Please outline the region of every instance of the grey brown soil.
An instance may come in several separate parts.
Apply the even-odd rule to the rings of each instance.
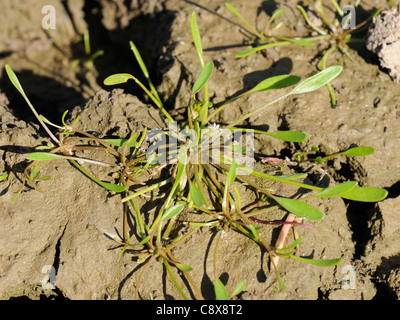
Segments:
[[[13,68],[26,92],[40,113],[59,124],[63,110],[70,110],[68,120],[81,116],[78,126],[101,136],[126,137],[133,131],[165,127],[163,116],[131,82],[119,88],[105,87],[101,82],[112,73],[125,72],[142,77],[129,48],[132,39],[141,52],[164,102],[174,116],[183,119],[191,88],[201,68],[192,42],[189,24],[190,12],[196,12],[206,60],[214,62],[216,69],[210,81],[210,96],[214,105],[246,91],[265,78],[282,74],[298,75],[303,79],[318,72],[321,53],[329,44],[321,42],[311,47],[287,46],[272,49],[240,59],[235,58],[236,52],[249,47],[249,39],[237,23],[237,18],[225,8],[223,0],[202,1],[201,5],[191,1],[111,1],[54,1],[1,1],[0,8],[6,13],[0,23],[0,173],[9,172],[9,179],[0,182],[0,298],[5,299],[19,298],[112,299],[133,299],[142,265],[129,253],[120,255],[115,243],[104,235],[120,235],[122,226],[122,205],[120,196],[112,195],[88,179],[68,163],[59,160],[41,165],[41,172],[52,179],[38,183],[43,192],[25,189],[17,201],[12,201],[21,186],[21,174],[28,162],[24,157],[36,147],[50,141],[36,123],[27,106],[10,83],[4,69],[6,62]],[[194,269],[190,273],[206,299],[215,299],[212,284],[217,276],[225,282],[229,292],[242,280],[248,281],[244,291],[238,298],[247,300],[294,299],[359,299],[400,299],[400,167],[399,163],[400,119],[399,85],[385,65],[380,66],[379,58],[362,44],[350,48],[354,63],[338,52],[328,59],[328,65],[341,63],[344,71],[332,83],[338,99],[338,106],[332,109],[327,88],[283,100],[249,119],[245,125],[271,130],[298,130],[307,134],[308,140],[299,144],[276,141],[265,136],[256,138],[256,152],[270,157],[291,158],[303,151],[318,145],[323,155],[345,150],[355,145],[367,145],[376,149],[369,157],[353,158],[337,157],[324,167],[311,164],[284,168],[289,172],[308,172],[310,182],[324,187],[348,180],[356,180],[360,185],[386,188],[389,192],[388,199],[376,204],[345,202],[339,197],[312,202],[324,213],[324,219],[317,222],[306,221],[313,229],[297,227],[297,231],[304,239],[300,247],[300,255],[317,259],[343,258],[337,267],[323,268],[290,260],[280,260],[279,270],[287,289],[284,293],[280,290],[275,274],[269,270],[267,254],[251,241],[233,231],[223,234],[218,253],[217,270],[213,270],[216,235],[207,228],[201,228],[174,252],[175,256]],[[274,10],[285,7],[284,27],[277,31],[282,35],[308,35],[310,31],[295,6],[296,1],[251,1],[231,0],[234,6],[260,30]],[[139,287],[140,299],[181,299],[161,263],[156,263],[149,268]],[[258,93],[238,101],[214,120],[223,125],[273,99],[284,92]],[[87,27],[90,32],[93,51],[103,48],[104,52],[90,67],[81,63],[73,67],[73,60],[84,58],[84,51],[77,38]],[[44,31],[41,26],[43,6],[50,4],[56,8],[57,29]],[[367,18],[380,4],[388,10],[386,1],[361,1],[360,19]],[[54,266],[56,274],[55,290],[43,289],[41,281],[49,273],[43,269],[46,265]],[[273,245],[280,227],[262,226],[268,241]],[[150,219],[155,213],[157,206],[143,198],[139,203]],[[270,184],[278,194],[293,196],[297,190],[277,184]],[[182,235],[190,231],[184,222],[195,218],[190,211],[180,217]],[[93,165],[92,169],[100,179],[110,180],[106,172]],[[281,210],[263,218],[283,219],[285,215]]]

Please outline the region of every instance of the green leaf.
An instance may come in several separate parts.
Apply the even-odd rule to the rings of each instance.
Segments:
[[[301,132],[297,131],[282,131],[270,132],[258,130],[250,129],[240,128],[234,127],[236,128],[230,129],[236,131],[241,131],[248,132],[246,131],[252,132],[257,134],[261,134],[268,135],[275,138],[290,142],[302,142],[306,140],[307,139],[307,135]]]
[[[279,284],[282,291],[286,291],[286,288],[284,283],[283,280],[279,274],[277,274],[277,279]]]
[[[203,204],[203,202],[201,194],[199,190],[195,184],[196,183],[190,182],[189,185],[190,193],[194,203],[198,206],[201,207]]]
[[[229,300],[229,295],[225,287],[222,282],[218,279],[216,279],[214,287],[216,298],[218,300]]]
[[[254,225],[250,224],[249,226],[248,224],[248,227],[252,233],[253,237],[253,238],[255,241],[259,241],[259,235],[258,235],[256,227]]]
[[[104,182],[100,180],[96,180],[97,183],[102,186],[108,190],[118,193],[120,193],[126,190],[126,188],[122,185],[113,184],[113,183]]]
[[[349,191],[357,186],[357,182],[355,181],[348,181],[350,182],[345,182],[328,188],[316,194],[315,193],[315,197],[333,197]]]
[[[175,264],[177,268],[181,270],[182,271],[191,271],[192,269],[191,267],[183,264],[178,263],[176,264]]]
[[[17,200],[19,197],[22,191],[21,189],[18,193],[17,191],[17,194],[13,197],[13,201],[17,201]]]
[[[31,171],[29,179],[30,179],[31,182],[38,174],[40,169],[39,166],[35,166]]]
[[[284,9],[280,9],[274,12],[270,19],[270,23],[271,22],[277,18],[281,15],[285,13],[286,9],[282,8]]]
[[[314,42],[300,39],[294,39],[283,37],[281,37],[281,39],[291,42],[291,43],[303,46],[311,46],[314,44],[312,43]]]
[[[306,140],[307,139],[307,135],[302,132],[296,131],[277,131],[275,132],[265,132],[265,134],[278,139],[290,142],[302,142]]]
[[[285,198],[278,197],[274,197],[274,200],[277,202],[284,208],[290,212],[298,216],[306,218],[312,220],[318,220],[322,219],[323,215],[322,214],[319,210],[312,206],[306,203],[297,200]]]
[[[136,80],[135,79],[132,75],[125,73],[117,73],[119,74],[114,74],[108,77],[104,80],[104,84],[107,85],[115,85],[123,83],[125,83],[130,79]]]
[[[303,239],[301,236],[299,237],[290,245],[284,248],[280,249],[276,249],[277,252],[280,253],[285,253],[283,252],[288,251],[296,247]]]
[[[11,67],[7,64],[6,63],[5,68],[9,78],[14,86],[20,93],[22,95],[25,97],[25,94],[23,89],[17,77]]]
[[[227,178],[227,182],[226,182],[228,186],[232,185],[236,177],[237,167],[238,167],[238,163],[234,161],[231,165],[229,170]]]
[[[293,85],[299,82],[301,79],[300,77],[291,75],[278,75],[264,80],[259,83],[253,88],[250,90],[253,92],[257,92],[270,90],[274,90],[288,87]]]
[[[130,46],[130,47],[142,71],[143,75],[147,78],[149,78],[149,74],[145,64],[144,61],[143,61],[139,51],[135,45],[132,41],[129,42]]]
[[[360,187],[352,189],[350,191],[340,194],[341,197],[345,199],[356,201],[365,202],[377,202],[383,200],[387,197],[388,193],[388,191],[384,189],[380,188],[372,187]]]
[[[205,84],[207,83],[211,76],[213,72],[214,65],[213,62],[208,62],[204,67],[200,73],[192,89],[192,93],[193,95],[195,94],[202,89]]]
[[[222,208],[224,212],[226,209],[227,201],[229,194],[228,192],[229,188],[233,183],[236,177],[237,167],[238,167],[238,163],[234,161],[231,165],[228,173],[226,178],[226,182],[225,184],[223,197],[222,204]]]
[[[125,145],[129,139],[105,139],[104,141],[112,145],[120,147],[126,146]],[[133,147],[137,145],[137,141],[133,141],[128,144],[128,147]],[[139,135],[138,133],[137,136]]]
[[[87,28],[84,32],[83,36],[85,51],[85,52],[88,57],[91,53],[90,44],[89,31]]]
[[[191,31],[193,39],[198,56],[200,60],[201,66],[203,69],[204,65],[203,51],[202,48],[201,39],[198,27],[196,16],[195,12],[192,12],[190,21]]]
[[[184,208],[185,206],[182,204],[177,204],[166,211],[163,215],[161,219],[165,221],[166,220],[168,220],[180,213]]]
[[[314,161],[314,162],[318,164],[322,164],[323,162],[323,158],[320,156],[319,156],[315,158]]]
[[[302,179],[307,177],[307,173],[301,173],[297,174],[289,175],[284,175],[278,176],[281,178],[289,180],[293,180]]]
[[[352,148],[342,153],[341,154],[349,156],[366,156],[374,153],[374,148],[366,146],[360,146],[358,147]]]
[[[296,260],[310,264],[322,267],[329,267],[337,265],[342,262],[340,258],[336,259],[321,260],[304,258],[298,256],[292,255],[290,257]]]
[[[0,181],[2,181],[6,179],[7,179],[8,175],[8,173],[7,173],[0,175]]]
[[[53,160],[54,159],[60,158],[60,156],[56,154],[49,153],[43,152],[36,152],[30,154],[26,157],[28,160],[37,161]]]
[[[296,94],[310,92],[315,90],[325,85],[329,82],[335,78],[340,74],[342,70],[341,66],[335,65],[337,66],[332,66],[303,81],[297,86],[294,89],[290,94]]]
[[[244,280],[240,282],[235,288],[231,295],[231,297],[235,296],[241,293],[246,285],[247,284],[246,280]]]
[[[44,177],[39,177],[36,179],[44,181],[49,180],[52,178],[49,176],[42,176]]]

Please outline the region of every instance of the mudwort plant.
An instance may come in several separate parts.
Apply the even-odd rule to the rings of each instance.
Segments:
[[[285,246],[288,230],[294,226],[308,226],[294,220],[294,216],[317,222],[325,215],[307,201],[312,198],[340,197],[356,201],[377,202],[387,197],[387,191],[379,188],[358,186],[357,181],[349,181],[325,188],[304,183],[307,173],[284,175],[280,171],[267,173],[256,169],[253,140],[255,133],[290,142],[303,142],[307,138],[304,133],[296,131],[281,131],[271,132],[249,129],[239,125],[254,114],[258,114],[273,104],[290,96],[314,91],[327,84],[341,73],[342,67],[332,66],[302,81],[298,76],[282,75],[265,79],[247,92],[227,101],[218,107],[214,107],[208,95],[208,85],[214,69],[213,61],[205,61],[195,13],[190,18],[191,33],[202,70],[191,88],[191,98],[187,107],[187,118],[179,122],[174,120],[160,98],[139,52],[134,43],[130,41],[130,46],[147,82],[148,87],[131,74],[123,73],[113,74],[104,80],[105,85],[116,85],[132,80],[144,90],[168,121],[169,129],[150,130],[146,128],[140,132],[133,132],[127,137],[100,139],[89,133],[75,128],[79,118],[69,124],[65,121],[66,111],[62,118],[62,125],[53,124],[43,116],[38,114],[29,100],[11,67],[6,64],[6,71],[12,83],[24,98],[39,122],[53,141],[47,146],[39,146],[37,151],[27,155],[27,159],[33,161],[25,169],[22,189],[26,183],[39,190],[36,181],[47,177],[39,177],[40,166],[46,161],[67,160],[91,180],[114,194],[119,194],[124,205],[122,238],[111,237],[122,248],[121,253],[129,253],[137,257],[136,263],[143,264],[137,281],[135,298],[139,298],[141,281],[152,263],[159,262],[164,266],[174,285],[183,298],[205,299],[198,285],[191,275],[192,267],[174,256],[173,249],[187,241],[200,228],[216,230],[220,240],[222,233],[232,230],[255,242],[269,254],[271,269],[275,272],[281,288],[286,289],[283,280],[279,275],[278,262],[279,258],[292,259],[323,267],[335,266],[341,262],[341,257],[321,260],[306,258],[296,255],[296,248],[302,240],[302,236],[297,236],[291,244]],[[229,107],[232,102],[249,94],[265,91],[286,89],[295,86],[290,91],[242,116],[228,125],[221,127],[211,122],[218,113]],[[217,251],[220,246],[216,245],[214,255],[214,285],[216,299],[228,299],[238,295],[245,288],[246,280],[241,281],[230,295],[219,278],[217,270]],[[294,160],[321,163],[333,155],[364,156],[374,152],[373,147],[359,146],[329,156],[303,160],[309,154],[316,151],[304,152]],[[282,196],[269,187],[269,182],[277,182],[308,190],[307,196],[292,198]],[[157,201],[163,204],[147,222],[138,200],[140,196],[149,201]],[[83,166],[88,163],[105,167],[115,180],[106,182],[97,178]],[[266,232],[260,225],[274,225],[283,227],[277,243],[272,245],[267,241]],[[184,212],[195,212],[197,219],[189,222],[183,234],[176,232],[180,223],[179,216]],[[285,221],[270,221],[266,218],[273,209],[289,215]],[[255,198],[251,204],[241,198],[240,189],[252,190]],[[111,155],[114,160],[106,162],[99,157],[100,153]],[[177,274],[186,279],[185,285],[190,287],[185,290]],[[129,229],[129,218],[133,216],[133,228]],[[56,136],[50,129],[49,125],[59,131]],[[262,184],[255,182],[255,178],[264,180]],[[0,178],[7,179],[6,172]],[[157,177],[157,183],[153,183],[153,177]]]

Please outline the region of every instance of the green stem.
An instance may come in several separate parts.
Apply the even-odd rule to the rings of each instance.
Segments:
[[[321,59],[321,68],[322,70],[326,69],[326,60],[329,54],[330,54],[336,50],[338,45],[334,44],[326,51]],[[331,84],[329,83],[326,84],[326,85],[328,89],[331,99],[332,106],[335,107],[337,103],[337,102],[334,91]]]
[[[122,199],[122,202],[125,202],[130,200],[138,196],[151,191],[155,189],[165,185],[170,182],[171,182],[171,178],[167,178],[167,179],[158,183],[152,185],[139,191],[129,195]]]
[[[284,95],[266,104],[247,114],[225,127],[225,129],[227,129],[231,128],[247,119],[253,115],[261,111],[267,107],[287,97],[290,93],[285,95]]]
[[[172,280],[175,286],[179,292],[185,300],[189,300],[178,283],[174,275],[168,262],[164,259],[163,258],[163,262],[166,268],[168,273]]]

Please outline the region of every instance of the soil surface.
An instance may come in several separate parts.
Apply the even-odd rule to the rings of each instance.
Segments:
[[[52,122],[59,123],[64,110],[69,110],[68,122],[79,116],[78,128],[96,133],[101,137],[127,137],[134,131],[166,127],[163,115],[132,81],[117,88],[103,86],[103,79],[114,73],[130,73],[145,81],[129,47],[129,41],[134,41],[142,55],[158,92],[172,116],[182,119],[196,78],[201,69],[191,36],[189,21],[192,12],[196,12],[206,61],[213,61],[216,67],[209,85],[210,100],[217,104],[248,90],[265,78],[283,74],[297,75],[304,79],[320,70],[320,58],[330,44],[324,40],[307,47],[291,45],[272,48],[240,59],[234,58],[237,52],[251,47],[251,39],[238,20],[224,5],[225,1],[137,0],[127,1],[28,0],[0,2],[0,8],[5,14],[0,23],[0,174],[7,172],[10,177],[0,182],[0,298],[5,299],[133,299],[142,266],[129,252],[122,255],[114,242],[104,235],[120,235],[123,221],[121,196],[111,194],[87,178],[67,162],[59,160],[42,163],[40,172],[52,179],[38,183],[43,192],[25,188],[16,202],[12,199],[20,189],[22,173],[27,164],[26,155],[36,147],[50,142],[25,103],[8,79],[4,67],[7,63],[13,68],[33,105]],[[275,274],[270,270],[267,254],[247,238],[232,231],[222,234],[215,271],[214,264],[215,233],[207,228],[200,228],[174,251],[175,256],[194,269],[190,273],[206,299],[215,299],[213,284],[216,277],[221,277],[229,292],[242,280],[248,281],[245,290],[236,298],[246,300],[291,299],[366,300],[400,298],[400,166],[399,162],[400,120],[399,84],[392,79],[390,66],[380,65],[379,57],[366,49],[365,42],[349,46],[349,52],[354,61],[338,51],[328,57],[327,65],[341,64],[344,70],[332,83],[338,101],[336,107],[332,108],[327,88],[282,100],[247,120],[246,126],[268,130],[297,130],[306,133],[308,140],[294,144],[256,136],[255,151],[267,157],[292,158],[318,145],[322,156],[342,151],[356,145],[367,145],[376,149],[373,155],[358,158],[336,157],[326,165],[306,164],[284,168],[290,172],[308,172],[309,182],[323,187],[354,179],[362,186],[382,187],[390,191],[386,200],[375,204],[345,201],[338,197],[313,202],[325,215],[322,221],[310,222],[312,229],[297,227],[297,231],[304,239],[300,247],[300,256],[318,259],[342,258],[342,263],[335,267],[323,268],[291,260],[280,260],[279,269],[287,291],[280,290]],[[262,30],[274,10],[285,8],[287,12],[278,19],[284,23],[275,33],[282,36],[308,36],[312,33],[293,0],[271,1],[253,1],[231,0],[232,4],[258,29]],[[147,269],[138,289],[140,299],[182,299],[161,263],[155,263]],[[284,89],[279,91],[257,93],[238,100],[215,119],[216,123],[223,125],[285,93]],[[356,17],[361,22],[379,7],[389,9],[388,1],[360,1]],[[85,51],[80,36],[89,29],[92,53],[98,50],[105,51],[91,63],[84,63]],[[56,13],[56,29],[43,29],[42,22],[46,14],[41,11],[45,5],[53,5]],[[158,207],[144,197],[139,204],[151,219]],[[46,266],[54,266],[55,289],[42,286],[49,271]],[[279,232],[279,227],[263,226],[268,241],[273,244]],[[278,194],[292,196],[297,190],[277,184],[270,185]],[[187,212],[179,218],[183,235],[190,231],[187,222],[195,213]],[[110,181],[108,174],[95,166],[89,166],[98,178]],[[284,219],[286,213],[276,210],[266,218]],[[368,32],[365,28],[356,36],[365,40]],[[195,293],[188,291],[191,298],[195,298]]]

